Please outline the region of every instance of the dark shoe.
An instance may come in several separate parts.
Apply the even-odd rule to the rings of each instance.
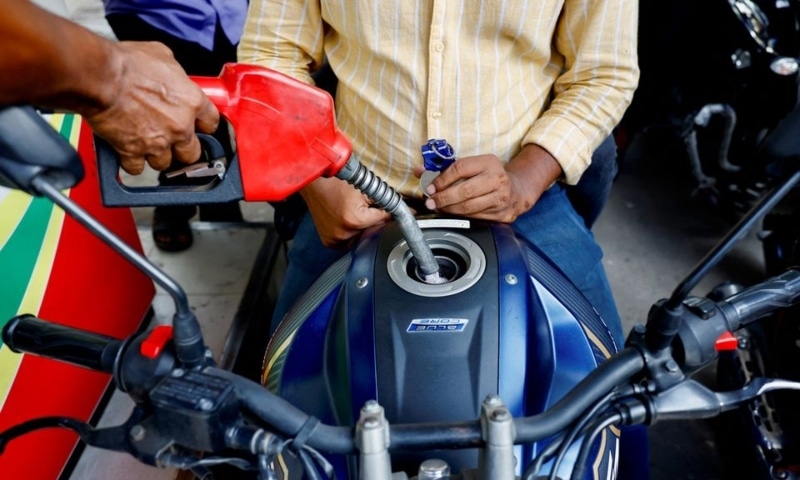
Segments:
[[[152,232],[154,242],[157,248],[163,251],[170,252],[178,252],[186,250],[191,247],[193,240],[193,234],[189,223],[189,219],[192,215],[186,216],[180,210],[178,215],[173,215],[174,212],[169,210],[164,211],[157,208],[154,213]]]

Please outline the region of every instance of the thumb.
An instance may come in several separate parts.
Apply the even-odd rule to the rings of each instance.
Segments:
[[[375,206],[371,206],[368,210],[367,214],[370,218],[372,220],[376,223],[385,222],[391,219],[392,215],[381,208]]]

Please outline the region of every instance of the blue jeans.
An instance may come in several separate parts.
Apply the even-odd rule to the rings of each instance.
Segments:
[[[566,187],[567,194],[576,211],[584,220],[586,227],[591,229],[606,204],[610,194],[613,182],[618,172],[617,147],[613,135],[609,135],[593,153],[591,164],[582,176],[577,185]]]
[[[624,341],[620,320],[601,260],[602,251],[582,219],[575,211],[567,197],[565,190],[560,184],[556,184],[543,194],[532,209],[518,218],[512,225],[517,234],[534,244],[546,254],[583,293],[605,321],[618,345],[622,345]],[[333,263],[345,253],[341,250],[331,249],[322,245],[310,215],[306,213],[298,228],[288,255],[289,262],[281,293],[274,312],[271,328],[272,332],[297,298]]]

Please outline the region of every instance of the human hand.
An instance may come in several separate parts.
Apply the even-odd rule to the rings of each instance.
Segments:
[[[531,209],[541,195],[561,174],[561,168],[555,159],[547,151],[536,145],[528,145],[510,162],[504,165],[494,153],[460,158],[436,177],[428,187],[430,197],[426,201],[426,207],[432,210],[474,218],[506,223],[511,223],[520,215]]]
[[[387,222],[391,217],[388,213],[378,208],[373,207],[367,197],[351,185],[337,178],[321,178],[316,180],[302,190],[301,194],[308,206],[311,215],[323,244],[331,248],[348,248],[357,237],[364,229]]]
[[[143,172],[146,161],[153,169],[160,170],[167,168],[173,159],[191,164],[200,157],[201,148],[194,129],[207,133],[213,133],[219,124],[219,114],[216,108],[194,82],[190,80],[167,47],[157,42],[119,42],[114,44],[120,72],[117,76],[116,94],[106,107],[88,112],[80,112],[97,135],[107,140],[119,152],[121,168],[132,175]]]

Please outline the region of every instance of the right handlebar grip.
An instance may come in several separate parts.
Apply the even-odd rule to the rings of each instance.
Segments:
[[[729,323],[729,327],[733,330],[740,328],[754,321],[779,309],[791,306],[800,300],[800,270],[789,270],[780,275],[753,286],[721,302],[721,307]]]
[[[123,345],[123,341],[111,337],[42,320],[31,315],[26,314],[12,318],[3,329],[2,334],[3,343],[17,353],[29,353],[48,358],[69,363],[105,373],[112,373],[115,361]]]

